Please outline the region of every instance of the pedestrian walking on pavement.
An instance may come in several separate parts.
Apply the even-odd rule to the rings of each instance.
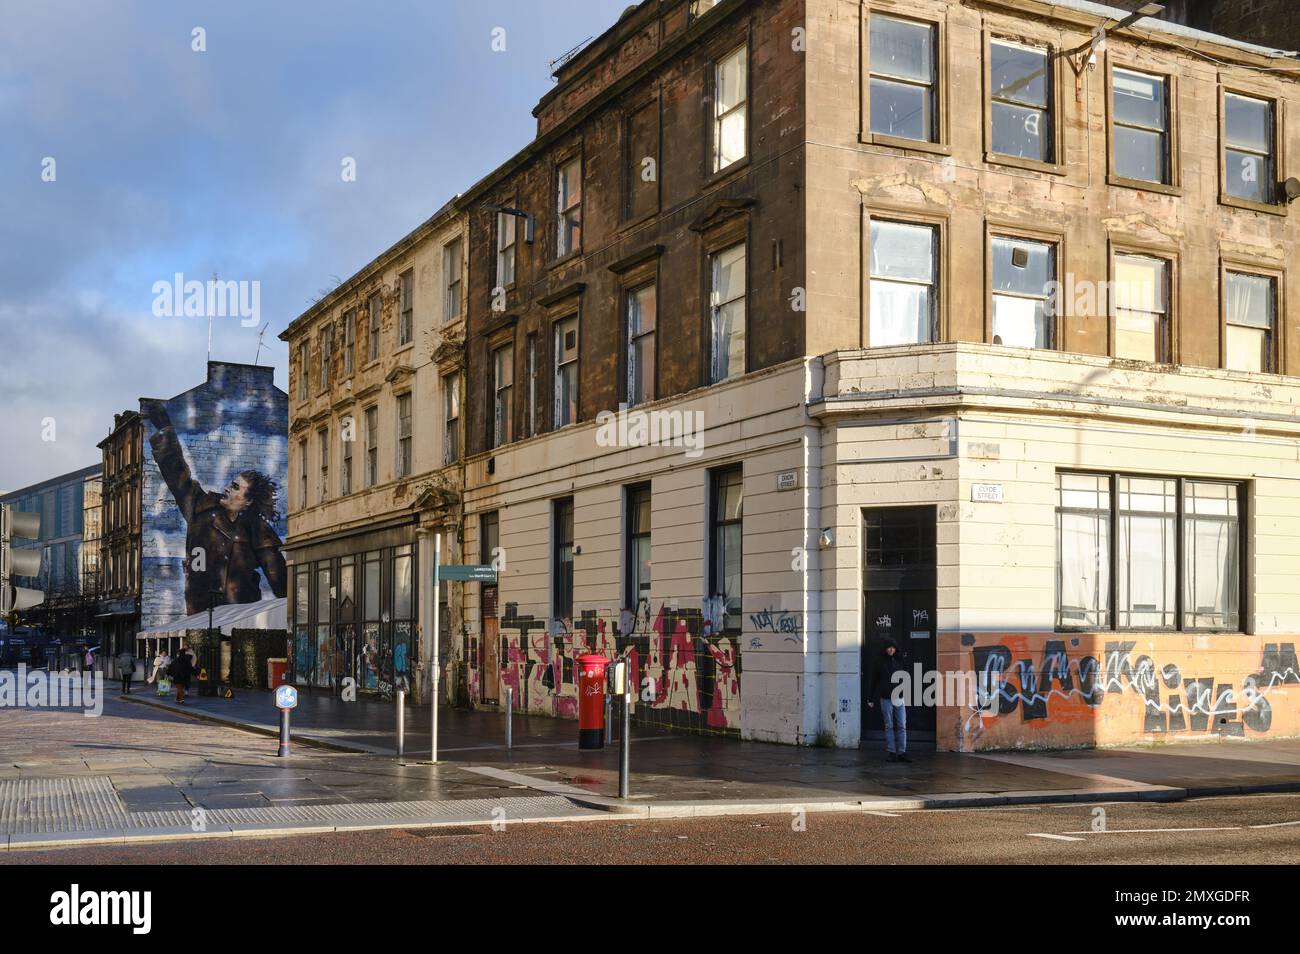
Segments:
[[[135,658],[131,652],[125,650],[118,655],[117,660],[118,673],[122,681],[122,694],[130,695],[130,686],[136,669]]]
[[[186,692],[194,673],[193,659],[187,647],[182,646],[173,660],[168,670],[168,674],[176,689],[176,702],[183,705]]]
[[[907,667],[898,650],[897,642],[887,637],[872,672],[867,705],[873,707],[879,702],[884,728],[887,760],[891,762],[912,762],[906,753],[906,706],[892,698],[895,686],[894,674],[900,672],[907,673]]]
[[[157,683],[157,695],[161,697],[170,694],[170,685],[167,674],[172,660],[170,655],[160,646],[154,659],[151,672],[147,680],[150,683]]]
[[[93,649],[88,648],[85,653],[83,661],[84,665],[84,672],[92,672],[95,659]]]

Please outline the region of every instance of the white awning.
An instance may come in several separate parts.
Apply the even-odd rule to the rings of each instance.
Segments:
[[[228,636],[234,628],[247,629],[283,630],[287,628],[287,598],[279,598],[243,604],[232,604],[216,607],[212,611],[211,627]],[[136,639],[177,635],[186,631],[205,630],[209,628],[209,615],[207,610],[186,617],[140,631]]]

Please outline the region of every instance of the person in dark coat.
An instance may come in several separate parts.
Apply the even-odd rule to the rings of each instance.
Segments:
[[[135,657],[128,649],[118,653],[117,661],[118,673],[122,681],[122,694],[129,694],[131,684],[135,670]]]
[[[168,674],[176,690],[176,700],[178,704],[183,704],[185,695],[195,671],[193,659],[190,650],[186,647],[182,646],[169,666]]]
[[[911,762],[906,753],[906,706],[892,699],[895,687],[894,674],[900,672],[907,673],[907,666],[898,650],[897,643],[891,638],[886,638],[872,672],[867,704],[873,708],[878,702],[881,709],[888,762]]]
[[[262,598],[258,569],[262,571],[276,599],[287,596],[287,570],[278,535],[273,528],[277,488],[275,482],[256,470],[245,470],[236,475],[221,494],[206,490],[194,480],[168,413],[161,401],[145,401],[141,404],[157,431],[149,437],[156,463],[186,522],[185,590],[187,614],[195,614],[216,606],[254,602]],[[201,561],[195,558],[196,548],[202,551]]]

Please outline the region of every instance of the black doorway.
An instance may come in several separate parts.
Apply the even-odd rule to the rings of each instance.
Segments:
[[[862,740],[869,744],[883,741],[883,725],[878,707],[866,706],[871,677],[885,638],[893,638],[912,673],[920,663],[922,676],[937,667],[936,530],[937,511],[934,506],[869,509],[863,512],[864,632],[862,647]],[[909,705],[907,713],[909,741],[933,742],[935,738],[936,707]]]

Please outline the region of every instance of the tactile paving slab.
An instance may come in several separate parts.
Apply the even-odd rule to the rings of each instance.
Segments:
[[[324,805],[279,806],[128,812],[107,776],[57,778],[29,778],[0,780],[0,832],[11,835],[156,829],[181,829],[199,832],[216,828],[348,824],[457,821],[479,823],[512,819],[562,817],[598,813],[579,807],[564,797],[551,795],[499,798],[340,803]]]

